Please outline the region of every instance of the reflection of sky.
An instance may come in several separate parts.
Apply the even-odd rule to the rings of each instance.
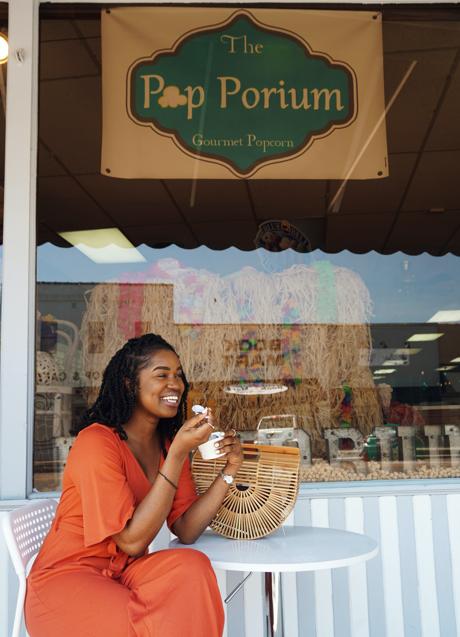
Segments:
[[[129,279],[133,281],[159,259],[175,258],[187,267],[207,270],[216,274],[225,275],[235,272],[246,266],[251,266],[263,272],[278,272],[296,263],[312,264],[316,261],[328,260],[332,265],[348,268],[360,275],[369,290],[374,306],[372,321],[378,323],[406,323],[425,322],[439,309],[460,309],[460,258],[452,255],[437,257],[426,254],[411,256],[400,253],[385,256],[374,252],[361,255],[343,251],[337,254],[327,254],[317,250],[311,253],[302,255],[289,250],[281,253],[269,253],[264,250],[246,252],[233,248],[221,251],[214,251],[205,247],[187,250],[172,246],[161,249],[154,249],[144,246],[138,248],[148,263],[96,265],[75,248],[59,248],[50,244],[38,247],[37,279],[41,282],[97,282]]]

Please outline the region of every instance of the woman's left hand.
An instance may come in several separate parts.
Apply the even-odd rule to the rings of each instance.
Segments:
[[[224,468],[224,473],[229,473],[235,476],[243,461],[243,453],[240,441],[234,429],[229,432],[227,432],[224,438],[220,442],[219,450],[222,450],[226,455],[226,464]]]

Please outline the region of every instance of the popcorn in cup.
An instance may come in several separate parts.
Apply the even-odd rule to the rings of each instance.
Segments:
[[[208,441],[198,446],[198,448],[200,451],[202,458],[206,460],[211,459],[215,459],[225,455],[225,452],[221,451],[215,447],[216,442],[220,441],[225,437],[225,432],[215,431],[210,434]]]

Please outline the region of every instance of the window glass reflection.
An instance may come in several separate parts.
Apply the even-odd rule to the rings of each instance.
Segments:
[[[450,255],[444,257],[340,253],[332,256],[318,251],[303,255],[293,252],[271,253],[260,249],[249,253],[233,249],[216,252],[203,247],[192,251],[171,247],[160,250],[138,246],[143,262],[131,264],[95,264],[75,248],[64,249],[48,244],[39,248],[37,387],[34,470],[37,490],[56,490],[71,441],[70,424],[96,395],[107,360],[127,339],[149,331],[158,332],[176,346],[192,385],[190,403],[209,404],[225,427],[236,427],[245,439],[301,446],[303,480],[350,480],[457,475],[460,416],[460,358],[457,314],[439,315],[453,322],[438,322],[436,311],[455,311],[451,290],[460,273],[460,260]]]

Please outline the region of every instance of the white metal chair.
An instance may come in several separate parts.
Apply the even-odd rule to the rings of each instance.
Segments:
[[[35,501],[14,510],[3,517],[3,530],[6,543],[13,565],[19,580],[19,587],[13,629],[11,637],[19,637],[26,590],[26,576],[33,560],[38,552],[51,526],[57,505],[56,500],[50,499],[45,501]]]

